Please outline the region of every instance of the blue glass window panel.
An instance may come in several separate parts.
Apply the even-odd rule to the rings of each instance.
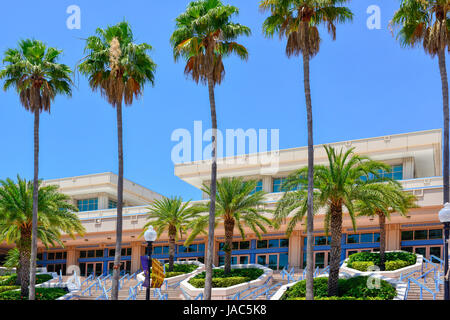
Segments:
[[[205,244],[198,244],[198,252],[204,252],[205,250]]]
[[[273,240],[269,240],[269,248],[278,248],[279,246],[279,239],[271,239]]]
[[[375,243],[380,242],[380,233],[374,233],[374,241]]]
[[[320,246],[326,245],[327,243],[327,238],[324,236],[316,236],[315,239],[315,245]]]
[[[168,254],[169,252],[169,246],[164,246],[163,249],[163,254]]]
[[[191,244],[190,246],[189,244],[188,251],[189,252],[197,252],[197,244]]]
[[[373,233],[363,233],[365,234],[361,234],[360,242],[363,243],[369,243],[373,242]]]
[[[261,180],[260,179],[257,183],[257,184],[255,188],[251,193],[251,194],[255,194],[253,193],[261,191],[263,190],[263,181]]]
[[[289,239],[280,239],[280,247],[283,248],[289,247]]]
[[[156,255],[162,254],[162,247],[160,246],[156,246],[155,248],[154,246],[153,253]]]
[[[241,241],[239,245],[239,249],[242,250],[246,250],[250,248],[250,242],[248,241]]]
[[[360,242],[359,239],[359,234],[354,234],[352,235],[348,235],[347,238],[347,243],[350,244],[355,244]]]
[[[283,268],[288,266],[288,254],[286,253],[281,253],[279,256],[279,269],[283,269]]]
[[[178,251],[179,253],[183,253],[187,252],[187,248],[184,246],[180,246],[182,245],[178,246]]]
[[[98,210],[98,198],[94,198],[92,199],[88,199],[78,200],[77,202],[77,206],[80,212],[89,211],[93,211]]]
[[[267,248],[268,242],[267,240],[258,240],[257,243],[257,249],[263,249],[261,248],[265,249]]]

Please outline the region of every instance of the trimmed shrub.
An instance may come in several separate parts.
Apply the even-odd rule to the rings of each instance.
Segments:
[[[181,275],[186,274],[185,272],[166,272],[165,277],[166,278],[170,278]]]
[[[190,273],[197,269],[198,267],[197,265],[193,264],[175,264],[174,262],[174,267],[172,272],[181,272],[182,274],[186,273]],[[167,263],[165,266],[166,272],[169,270],[169,266]]]
[[[395,260],[393,261],[387,261],[385,264],[385,270],[387,271],[391,271],[396,270],[409,266],[410,264],[409,262],[401,260]]]
[[[364,272],[368,270],[369,267],[374,266],[374,263],[371,261],[355,261],[350,264],[348,264],[348,267]]]
[[[13,274],[13,275],[8,276],[2,280],[0,278],[0,286],[10,286],[15,285],[17,278],[17,274]],[[36,284],[40,284],[48,281],[52,279],[52,276],[48,274],[40,274],[36,275]]]
[[[391,284],[384,280],[380,281],[380,289],[370,289],[368,285],[369,281],[369,276],[360,276],[352,278],[339,282],[339,296],[348,296],[358,298],[380,298],[384,300],[391,300],[397,295],[396,290]]]
[[[339,279],[338,285],[339,289],[338,297],[328,297],[328,278],[323,277],[314,279],[314,296],[319,300],[392,300],[397,295],[396,290],[393,286],[386,281],[382,280],[380,282],[380,289],[368,289],[368,276],[360,276],[348,279]],[[306,280],[302,280],[293,286],[287,289],[287,290],[281,298],[281,300],[301,300],[305,298],[306,294]]]
[[[265,272],[261,269],[255,268],[247,268],[245,269],[232,269],[229,274],[225,275],[223,269],[213,269],[212,287],[228,287],[239,284],[251,281],[257,279]],[[191,279],[189,281],[190,284],[197,288],[203,288],[205,282],[206,272],[202,272]]]
[[[55,300],[60,297],[63,296],[69,292],[61,288],[36,288],[36,300]],[[28,300],[28,297],[21,296],[21,292],[19,291],[7,291],[0,293],[0,300]]]
[[[380,256],[379,252],[362,252],[351,255],[348,259],[347,264],[351,269],[355,262],[373,262],[373,264],[379,266],[380,264]],[[402,268],[416,263],[417,257],[415,254],[408,252],[401,251],[397,252],[387,252],[385,255],[386,261],[385,265],[387,266],[387,262],[392,261],[396,261],[401,260],[407,262],[407,265],[402,266]],[[395,269],[390,269],[390,271],[397,270]],[[363,270],[357,269],[361,271]]]
[[[249,279],[245,277],[228,277],[226,278],[213,278],[212,281],[212,287],[215,288],[223,288],[232,286],[247,282],[249,281]],[[196,279],[192,278],[194,279],[189,280],[189,283],[196,288],[204,288],[205,283],[205,279],[204,278],[200,279]]]
[[[15,290],[16,289],[20,288],[20,286],[0,286],[0,293],[7,291]]]
[[[262,269],[254,268],[247,268],[243,269],[232,269],[230,273],[226,275],[224,274],[224,270],[222,269],[213,269],[213,278],[237,277],[246,277],[250,279],[250,280],[254,280],[260,277],[264,272]],[[195,278],[205,278],[206,276],[206,272],[203,272],[195,276]]]
[[[362,298],[348,297],[346,296],[342,297],[338,297],[335,296],[331,297],[315,297],[314,300],[384,300],[380,298],[375,297],[377,298],[368,297],[366,298]],[[306,300],[305,296],[300,298],[291,298],[286,300]]]

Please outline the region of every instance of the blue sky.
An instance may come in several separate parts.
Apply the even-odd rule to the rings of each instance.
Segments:
[[[0,20],[3,32],[0,53],[16,45],[18,40],[24,38],[36,38],[65,51],[61,60],[73,68],[83,56],[84,38],[93,34],[97,27],[105,27],[125,19],[130,22],[137,42],[147,42],[153,46],[152,57],[158,65],[155,87],[146,87],[143,98],[124,112],[125,177],[167,196],[180,194],[185,199],[199,199],[201,195],[199,191],[173,175],[174,165],[171,160],[171,150],[176,143],[169,138],[176,128],[185,128],[192,131],[194,121],[201,120],[205,127],[211,125],[207,88],[195,84],[183,75],[184,63],[174,63],[169,38],[174,29],[174,18],[184,10],[189,0],[160,1],[149,0],[112,1],[108,0],[49,0],[4,2],[2,7],[4,14]],[[316,144],[438,128],[442,128],[442,104],[440,78],[437,59],[432,59],[420,49],[402,49],[388,29],[388,24],[400,1],[354,0],[349,4],[355,15],[354,22],[337,27],[337,40],[333,42],[323,30],[320,54],[311,61],[311,80]],[[216,90],[219,129],[253,128],[280,129],[280,148],[289,148],[307,145],[306,118],[303,85],[302,62],[300,58],[287,59],[284,53],[285,41],[264,38],[260,29],[265,16],[258,9],[258,0],[225,0],[225,2],[240,7],[240,14],[235,20],[250,27],[253,33],[251,37],[239,39],[248,48],[250,55],[247,63],[231,57],[225,61],[226,79]],[[117,147],[115,110],[97,93],[92,93],[84,77],[77,77],[72,99],[58,97],[52,107],[52,115],[44,114],[41,121],[40,178],[49,179],[109,171],[117,172]],[[14,177],[18,174],[29,179],[33,176],[33,115],[22,108],[14,91],[6,92],[0,91],[0,178]],[[381,7],[382,29],[370,31],[366,26],[367,15],[366,10],[373,3]],[[69,30],[66,26],[68,5],[78,5],[81,9],[81,30]]]

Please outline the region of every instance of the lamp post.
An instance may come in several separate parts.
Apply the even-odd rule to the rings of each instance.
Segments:
[[[146,300],[150,300],[150,292],[151,280],[151,276],[152,260],[151,255],[152,257],[152,246],[157,237],[157,233],[156,232],[151,225],[145,232],[144,234],[144,238],[147,243],[147,247],[148,265],[148,273],[149,281],[148,286],[146,289]]]
[[[449,279],[448,275],[449,269],[449,247],[448,245],[450,229],[450,203],[446,203],[443,209],[440,210],[439,215],[439,220],[443,223],[444,227],[444,284],[444,300],[450,300],[449,293]]]

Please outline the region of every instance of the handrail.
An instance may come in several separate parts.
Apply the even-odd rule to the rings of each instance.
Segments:
[[[405,298],[406,299],[408,295],[410,287],[410,283],[412,282],[417,285],[420,289],[420,300],[423,300],[423,289],[424,289],[429,292],[433,296],[433,300],[436,300],[436,292],[433,292],[433,291],[414,279],[415,278],[410,277],[409,279],[408,277],[408,285],[406,293]]]
[[[400,274],[399,280],[402,281],[403,281],[403,279],[407,278],[413,274],[421,271],[418,270],[415,270],[409,273],[404,276],[403,277],[403,273]]]
[[[434,255],[430,255],[430,261],[433,261],[433,259],[437,260],[439,262],[441,270],[443,268],[444,260]]]
[[[85,293],[89,291],[89,296],[93,295],[91,293],[91,291],[92,287],[96,286],[96,290],[95,288],[96,292],[98,289],[98,282],[94,282],[84,290],[81,293],[81,295],[85,296],[84,295]]]
[[[434,273],[434,278],[436,278],[436,267],[429,270],[425,273],[419,277],[415,279],[418,280],[422,278],[423,278],[424,282],[425,283],[426,283],[426,279],[427,275],[433,271]]]
[[[423,257],[423,261],[425,262],[425,269],[428,265],[429,264],[430,264],[434,266],[435,268],[439,267],[437,265],[429,260],[425,257]],[[423,265],[422,263],[422,273],[423,271],[424,263]]]

